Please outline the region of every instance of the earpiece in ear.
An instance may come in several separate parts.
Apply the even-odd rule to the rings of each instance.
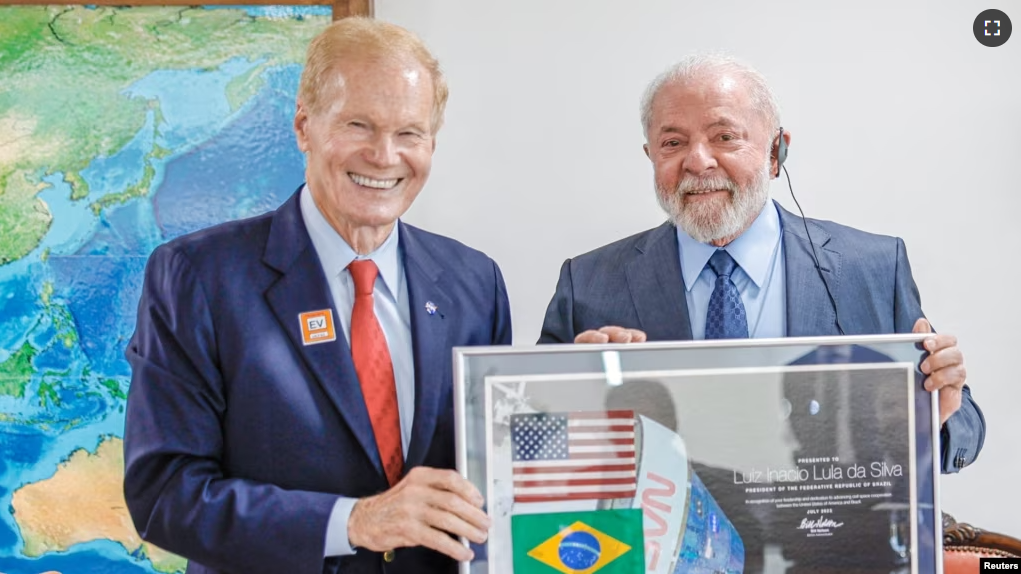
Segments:
[[[777,164],[776,177],[779,177],[781,168],[787,157],[788,151],[788,147],[783,137],[783,128],[779,127],[779,132],[777,148]]]

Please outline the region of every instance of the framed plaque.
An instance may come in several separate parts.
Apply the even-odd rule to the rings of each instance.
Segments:
[[[476,558],[459,566],[462,574],[766,573],[942,573],[942,554],[938,483],[940,473],[938,398],[923,387],[921,335],[799,338],[608,345],[554,345],[531,347],[471,347],[454,349],[457,469],[482,492],[493,524],[485,545],[470,544]]]

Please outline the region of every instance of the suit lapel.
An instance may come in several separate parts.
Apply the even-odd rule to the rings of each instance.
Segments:
[[[810,220],[806,221],[780,207],[779,210],[783,226],[786,288],[787,337],[837,335],[835,312],[826,290],[826,283],[834,297],[838,298],[840,273],[841,255],[831,247],[826,247],[832,238],[822,227]],[[816,269],[812,247],[813,243],[819,259],[819,265],[826,280],[824,285]],[[811,232],[811,242],[805,231],[806,222]]]
[[[639,318],[640,329],[645,331],[649,341],[688,340],[692,338],[691,328],[685,296],[675,229],[672,223],[668,222],[649,232],[644,241],[636,245],[636,253],[633,259],[626,264],[626,274],[631,297]]]
[[[443,269],[433,257],[428,248],[422,244],[416,229],[399,222],[400,229],[399,233],[409,297],[415,376],[415,407],[411,438],[405,464],[406,469],[420,465],[427,454],[435,431],[441,397],[451,397],[446,391],[452,386],[451,355],[449,344],[449,328],[457,321],[459,310],[444,292]]]
[[[297,351],[326,395],[336,408],[377,470],[383,472],[368,413],[351,356],[323,270],[303,222],[297,192],[274,215],[263,261],[283,274],[265,293],[266,300]],[[305,345],[299,319],[301,313],[328,309],[332,314],[336,341]]]

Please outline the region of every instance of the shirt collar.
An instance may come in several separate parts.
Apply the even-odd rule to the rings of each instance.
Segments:
[[[762,287],[768,275],[773,253],[781,235],[781,224],[776,206],[771,200],[767,200],[760,213],[747,230],[724,248],[728,252],[758,288]],[[695,240],[678,226],[675,226],[680,251],[682,275],[687,292],[691,290],[717,247]]]
[[[359,256],[349,244],[338,234],[321,213],[307,186],[303,187],[299,201],[306,228],[316,250],[325,273],[329,278],[333,278],[344,272],[349,264],[356,259],[371,259],[377,266],[385,288],[393,298],[397,298],[399,267],[398,247],[399,243],[399,225],[395,223],[389,236],[376,250],[367,255]]]

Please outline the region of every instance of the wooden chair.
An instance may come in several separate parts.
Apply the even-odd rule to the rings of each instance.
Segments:
[[[944,574],[979,574],[979,557],[1000,557],[1021,558],[1021,540],[1002,534],[985,531],[965,523],[959,523],[949,514],[943,512]]]

